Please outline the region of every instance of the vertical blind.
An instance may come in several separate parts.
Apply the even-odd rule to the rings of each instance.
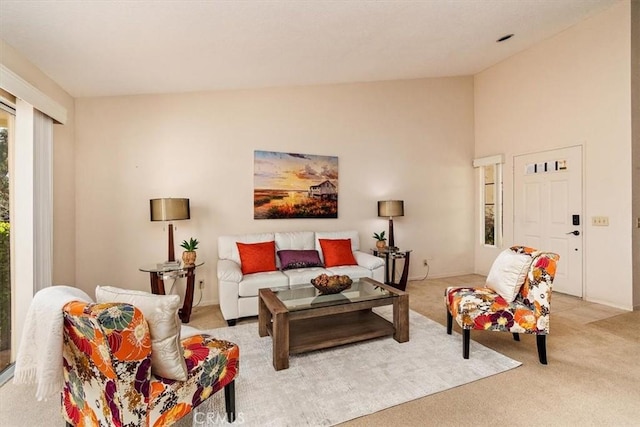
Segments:
[[[53,131],[53,120],[48,116],[34,108],[34,235],[35,246],[34,251],[34,293],[52,284],[53,254],[53,188],[52,184],[53,168],[53,155],[52,151]]]

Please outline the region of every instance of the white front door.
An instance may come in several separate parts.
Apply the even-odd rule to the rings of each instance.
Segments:
[[[560,258],[553,286],[555,291],[581,297],[583,293],[582,275],[583,269],[583,238],[582,233],[584,222],[582,211],[582,147],[577,146],[554,150],[514,157],[514,244],[528,246],[559,254]]]

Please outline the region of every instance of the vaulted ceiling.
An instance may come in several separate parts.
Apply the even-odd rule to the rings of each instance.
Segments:
[[[0,37],[38,67],[74,97],[104,96],[150,93],[164,93],[283,86],[326,84],[475,74],[606,9],[619,0],[425,0],[421,1],[325,0],[267,0],[263,1],[147,0],[129,1],[95,0],[40,1],[2,0],[0,4]],[[500,43],[495,41],[506,34],[515,34],[510,40]]]

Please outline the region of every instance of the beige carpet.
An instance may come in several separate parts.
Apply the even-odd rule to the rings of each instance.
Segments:
[[[555,293],[551,302],[551,333],[548,339],[548,366],[538,364],[535,337],[521,336],[521,342],[514,342],[509,334],[474,332],[471,339],[523,363],[519,368],[406,403],[346,422],[340,427],[415,426],[493,426],[506,423],[512,426],[640,426],[640,312],[626,312]],[[36,402],[33,389],[8,383],[0,388],[0,425],[10,427],[26,426],[39,427],[63,425],[58,401]],[[475,275],[410,282],[408,289],[412,309],[441,324],[446,324],[442,293],[446,286],[481,283],[485,278]],[[225,326],[218,307],[196,307],[192,319],[191,326],[210,329]],[[256,322],[251,319],[239,323]]]
[[[236,403],[239,423],[245,426],[267,427],[330,426],[412,400],[494,375],[516,367],[521,363],[473,342],[472,351],[477,357],[470,361],[458,357],[462,343],[459,333],[449,336],[443,326],[411,310],[410,315],[410,341],[402,344],[389,337],[293,356],[288,369],[279,371],[273,369],[271,356],[272,346],[271,339],[258,337],[256,323],[206,331],[211,335],[237,343],[240,348],[240,374],[236,382]],[[223,393],[219,393],[197,409],[193,419],[193,427],[220,426],[220,416],[225,414]],[[392,320],[392,307],[381,307],[374,310],[388,320]]]
[[[483,380],[439,393],[344,423],[340,427],[415,426],[493,426],[504,423],[514,427],[547,426],[607,426],[625,427],[640,426],[640,312],[626,312],[556,293],[552,296],[550,329],[547,346],[549,364],[545,366],[538,363],[535,337],[521,334],[521,342],[514,342],[510,334],[490,332],[472,332],[471,339],[523,363],[522,367]],[[447,286],[484,283],[484,277],[475,275],[410,282],[410,307],[443,325],[446,321],[443,299],[443,291]]]

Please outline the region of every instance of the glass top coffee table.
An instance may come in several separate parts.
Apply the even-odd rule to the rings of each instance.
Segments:
[[[350,288],[338,294],[321,295],[314,286],[281,290],[265,288],[259,290],[259,336],[264,337],[270,335],[273,341],[273,365],[276,370],[287,369],[289,365],[289,355],[307,352],[390,335],[399,343],[409,341],[409,317],[408,313],[409,297],[407,293],[368,278],[355,279]],[[390,322],[373,312],[372,308],[385,305],[393,305],[393,321]]]

